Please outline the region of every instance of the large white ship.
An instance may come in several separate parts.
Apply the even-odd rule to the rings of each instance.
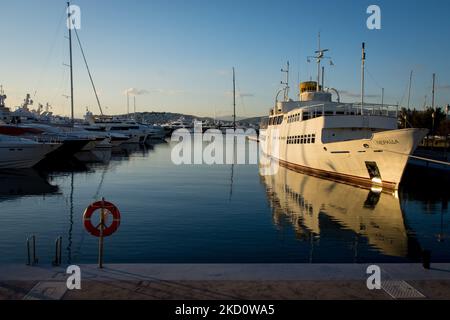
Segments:
[[[289,87],[286,80],[285,97],[283,101],[276,101],[275,106],[270,112],[267,128],[260,130],[260,142],[265,153],[278,161],[282,165],[298,171],[340,180],[366,187],[374,187],[397,190],[409,157],[426,134],[428,130],[414,128],[398,129],[398,106],[364,104],[364,81],[362,81],[361,103],[353,104],[340,102],[339,94],[335,89],[323,87],[323,69],[319,66],[326,50],[318,49],[315,58],[318,64],[318,81],[301,82],[298,102],[288,98]],[[363,47],[362,79],[364,79],[364,65],[365,55]],[[336,101],[332,101],[332,92],[337,96]],[[319,84],[322,77],[322,85]]]

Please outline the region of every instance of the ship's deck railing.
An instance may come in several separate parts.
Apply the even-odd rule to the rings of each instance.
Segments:
[[[301,109],[303,113],[303,120],[306,120],[308,118],[314,118],[322,116],[329,116],[352,115],[377,116],[381,116],[397,118],[398,116],[398,106],[375,104],[364,104],[363,108],[361,108],[361,104],[353,104],[347,103],[345,104],[332,105],[328,104],[320,104],[303,107]]]

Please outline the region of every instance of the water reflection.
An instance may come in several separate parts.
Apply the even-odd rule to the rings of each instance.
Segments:
[[[302,240],[311,241],[311,249],[315,242],[325,235],[340,233],[340,238],[347,237],[346,243],[353,245],[357,257],[358,241],[364,238],[369,245],[383,255],[398,257],[408,257],[409,240],[399,199],[391,194],[376,192],[302,174],[280,167],[277,174],[273,175],[263,176],[261,178],[266,187],[267,196],[272,210],[274,223],[281,228],[286,221],[294,227],[297,237]],[[349,234],[343,231],[351,231]]]
[[[58,186],[53,185],[48,182],[45,174],[32,169],[21,169],[19,170],[0,170],[0,200],[10,200],[26,196],[37,196],[57,194],[59,190]]]

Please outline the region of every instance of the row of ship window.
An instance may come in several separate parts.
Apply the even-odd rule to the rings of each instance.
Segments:
[[[315,143],[315,138],[316,140],[315,134],[307,134],[309,135],[290,136],[287,137],[287,144],[311,144]]]
[[[303,121],[318,117],[325,116],[331,116],[335,114],[338,115],[342,115],[347,114],[343,111],[336,111],[336,114],[332,111],[324,111],[326,112],[318,111],[315,111],[311,112],[306,112],[294,114],[287,116],[287,123],[291,123],[299,121]],[[283,121],[283,116],[279,116],[277,117],[273,117],[269,119],[269,125],[278,125],[282,123]],[[351,111],[350,115],[354,115],[356,113],[352,112]]]
[[[283,121],[283,115],[281,115],[279,116],[270,118],[269,121],[269,125],[278,125],[282,123]]]

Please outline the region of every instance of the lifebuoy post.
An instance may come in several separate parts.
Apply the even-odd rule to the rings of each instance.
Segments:
[[[98,260],[98,264],[99,268],[103,268],[103,255],[104,241],[104,237],[105,217],[105,211],[104,198],[102,198],[102,206],[100,212],[100,226],[99,247]]]
[[[106,201],[103,197],[102,200],[94,203],[90,205],[85,211],[83,215],[83,223],[87,231],[92,235],[99,238],[98,258],[98,262],[99,268],[103,268],[103,260],[104,242],[104,238],[109,236],[116,232],[120,224],[121,215],[119,209],[115,205],[111,203]],[[97,210],[100,210],[100,223],[95,227],[91,219],[93,215]],[[112,223],[107,227],[107,220],[108,215],[112,215]]]

